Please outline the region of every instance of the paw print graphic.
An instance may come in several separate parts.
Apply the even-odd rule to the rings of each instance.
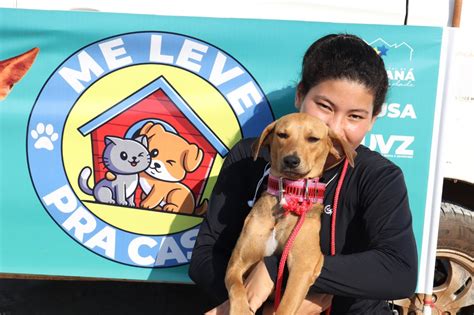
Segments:
[[[49,124],[45,125],[42,123],[38,123],[35,129],[31,131],[31,137],[35,140],[34,147],[37,149],[45,149],[51,151],[55,148],[53,142],[55,142],[58,138],[58,134],[54,130],[53,125]]]

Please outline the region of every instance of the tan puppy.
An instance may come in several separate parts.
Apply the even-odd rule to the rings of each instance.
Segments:
[[[203,150],[199,148],[196,144],[190,144],[185,139],[174,133],[166,131],[162,125],[149,122],[141,128],[140,134],[146,136],[148,140],[148,147],[151,157],[151,162],[150,167],[140,174],[140,184],[145,196],[141,202],[140,207],[148,209],[155,209],[190,214],[194,212],[196,206],[193,194],[189,188],[181,182],[185,177],[187,173],[195,171],[199,166],[203,159]],[[201,214],[206,211],[207,201],[196,210],[196,213]]]
[[[0,61],[0,101],[6,98],[15,84],[20,81],[30,68],[34,61],[39,51],[39,48],[34,48],[20,55],[10,58],[6,60]]]
[[[307,114],[297,113],[285,116],[269,125],[263,132],[259,140],[255,155],[255,160],[262,145],[268,145],[270,149],[271,161],[270,175],[295,180],[305,178],[315,178],[321,176],[329,153],[340,160],[340,156],[334,145],[340,148],[352,166],[355,153],[345,142],[338,139],[322,121]],[[255,204],[246,219],[240,236],[232,254],[226,273],[225,282],[229,295],[231,314],[253,314],[248,302],[243,279],[251,267],[265,256],[272,254],[267,252],[267,241],[272,239],[274,234],[277,244],[275,253],[281,253],[289,236],[298,220],[298,216],[292,214],[284,215],[277,196],[264,192]],[[287,261],[289,276],[284,294],[276,314],[295,314],[306,296],[310,287],[319,275],[323,264],[324,258],[321,252],[319,236],[320,226],[320,216],[323,206],[319,204],[313,204],[306,215],[305,221],[294,242]]]

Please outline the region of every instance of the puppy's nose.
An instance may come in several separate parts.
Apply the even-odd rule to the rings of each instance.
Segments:
[[[300,159],[298,156],[294,155],[291,155],[284,157],[283,161],[285,166],[291,169],[296,168],[300,163]]]
[[[160,168],[161,168],[161,165],[159,163],[155,162],[154,161],[154,165],[155,169]]]

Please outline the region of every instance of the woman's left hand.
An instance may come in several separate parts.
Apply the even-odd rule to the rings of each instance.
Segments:
[[[330,307],[332,300],[333,296],[328,294],[312,294],[310,293],[303,301],[301,305],[296,314],[299,315],[315,315],[323,313],[326,309]],[[275,315],[273,302],[266,302],[263,309],[263,315]]]
[[[218,306],[206,312],[204,315],[228,315],[230,311],[230,305],[229,300],[227,300]]]
[[[258,262],[252,270],[249,275],[245,280],[244,284],[246,289],[247,294],[247,298],[249,302],[250,309],[255,313],[269,297],[273,290],[274,284],[272,280],[269,275],[265,265],[263,261]],[[213,309],[205,313],[205,315],[225,315],[229,314],[230,308],[230,304],[228,299],[226,301]]]
[[[298,315],[311,314],[319,314],[326,310],[326,309],[330,307],[332,301],[333,295],[327,294],[313,294],[308,295],[303,301],[297,313]]]
[[[245,280],[244,284],[246,288],[247,296],[251,310],[256,312],[268,298],[272,293],[274,288],[274,284],[268,272],[264,262],[261,261],[255,265],[251,272]]]

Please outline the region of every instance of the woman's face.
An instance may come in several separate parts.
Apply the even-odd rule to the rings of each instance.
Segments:
[[[355,149],[357,148],[367,132],[371,130],[376,118],[372,113],[374,96],[364,85],[357,82],[345,79],[330,79],[322,82],[311,88],[306,95],[301,95],[297,92],[296,101],[296,106],[300,111],[317,117],[326,123],[338,136],[346,141]]]

